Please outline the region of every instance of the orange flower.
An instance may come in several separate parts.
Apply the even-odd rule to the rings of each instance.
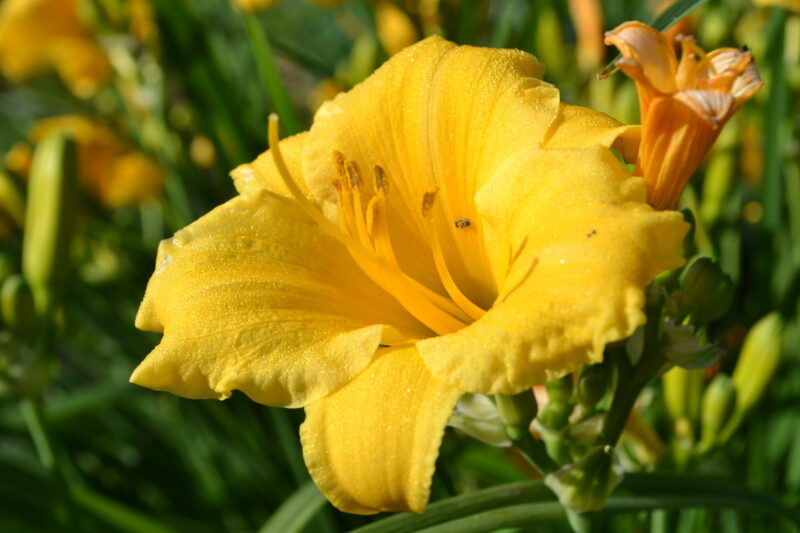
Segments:
[[[636,82],[641,113],[642,137],[635,174],[645,176],[649,203],[658,209],[672,209],[676,207],[680,196],[687,182],[713,144],[724,125],[739,107],[763,85],[756,68],[752,54],[746,49],[722,48],[707,54],[697,45],[692,37],[679,37],[682,53],[679,63],[672,45],[666,36],[640,22],[627,22],[606,34],[605,42],[618,48],[624,56],[616,65]]]

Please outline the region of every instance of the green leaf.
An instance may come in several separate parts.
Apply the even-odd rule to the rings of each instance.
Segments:
[[[260,529],[258,533],[300,533],[309,522],[326,504],[326,499],[319,491],[313,482],[307,482],[291,495],[276,511]]]
[[[481,532],[498,528],[523,526],[566,518],[566,511],[540,480],[496,487],[452,498],[433,504],[421,515],[401,514],[376,522],[355,531],[359,533],[399,533],[404,531],[433,532],[457,531],[461,533]],[[634,512],[664,509],[687,509],[698,508],[721,509],[745,509],[784,517],[800,525],[800,517],[771,497],[745,489],[719,479],[629,473],[616,493],[610,497],[602,512]]]

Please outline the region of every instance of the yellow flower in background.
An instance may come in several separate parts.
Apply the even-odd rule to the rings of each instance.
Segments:
[[[800,0],[754,0],[754,4],[758,6],[772,6],[783,7],[800,13]]]
[[[108,127],[88,117],[77,115],[64,115],[42,120],[36,123],[31,130],[31,140],[36,143],[57,131],[66,131],[74,136],[78,145],[79,159],[79,178],[83,186],[95,195],[106,206],[112,208],[138,204],[156,197],[163,187],[163,172],[159,166],[148,157],[132,147]]]
[[[658,209],[672,209],[676,207],[684,187],[716,139],[724,125],[740,106],[746,101],[763,85],[750,52],[744,49],[722,48],[707,54],[689,37],[681,37],[682,54],[680,64],[669,38],[641,22],[627,22],[606,34],[606,44],[617,46],[623,56],[616,64],[636,82],[642,121],[642,137],[636,173],[645,177],[648,190],[648,202]]]
[[[383,47],[390,56],[398,52],[416,42],[420,38],[412,21],[404,11],[394,4],[388,1],[384,0],[377,3],[375,10],[376,22],[378,37]]]
[[[687,227],[677,212],[656,212],[646,204],[643,179],[631,177],[608,147],[635,154],[638,131],[591,110],[560,103],[558,90],[539,79],[543,69],[533,57],[521,51],[460,47],[433,36],[396,55],[363,83],[321,106],[309,131],[278,142],[276,121],[270,123],[271,150],[232,172],[239,195],[163,242],[135,324],[141,329],[164,333],[162,341],[133,372],[131,382],[191,398],[226,398],[238,389],[260,404],[305,408],[307,417],[300,431],[305,460],[313,479],[334,505],[347,512],[369,514],[385,510],[424,510],[435,461],[448,417],[462,392],[513,394],[601,359],[605,343],[628,337],[643,321],[643,289],[659,272],[682,265],[679,249]]]
[[[263,10],[268,8],[275,4],[279,0],[234,0],[234,3],[240,8],[245,11],[250,12],[255,12]]]
[[[0,7],[0,72],[12,82],[19,82],[55,69],[63,81],[79,97],[90,97],[111,76],[111,67],[104,52],[78,18],[75,0],[5,0]]]

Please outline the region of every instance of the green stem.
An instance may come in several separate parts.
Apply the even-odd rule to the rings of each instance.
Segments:
[[[278,72],[272,49],[262,25],[256,16],[250,13],[243,13],[244,21],[252,49],[254,53],[258,70],[271,102],[280,118],[283,132],[287,135],[295,134],[301,131],[302,127]]]
[[[553,460],[547,452],[544,441],[535,439],[525,427],[513,426],[507,426],[507,434],[517,448],[529,463],[537,469],[541,474],[546,475],[558,469],[558,465]]]

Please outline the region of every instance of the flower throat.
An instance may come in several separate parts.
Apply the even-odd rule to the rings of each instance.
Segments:
[[[346,246],[353,259],[369,278],[393,297],[413,316],[435,334],[442,335],[456,331],[481,317],[486,312],[464,295],[455,282],[448,268],[433,218],[432,209],[436,200],[437,190],[423,194],[420,208],[431,237],[431,249],[437,273],[448,296],[433,291],[406,274],[399,265],[391,241],[386,213],[386,202],[390,187],[389,177],[381,166],[374,166],[374,194],[370,199],[365,198],[362,173],[356,162],[347,160],[341,152],[334,150],[333,159],[337,177],[331,181],[337,192],[339,205],[338,226],[324,216],[317,205],[307,198],[289,172],[279,146],[278,117],[272,113],[269,119],[269,143],[278,172],[291,194],[306,214],[319,225],[322,230]],[[467,219],[458,219],[455,223],[460,229],[470,224]]]

